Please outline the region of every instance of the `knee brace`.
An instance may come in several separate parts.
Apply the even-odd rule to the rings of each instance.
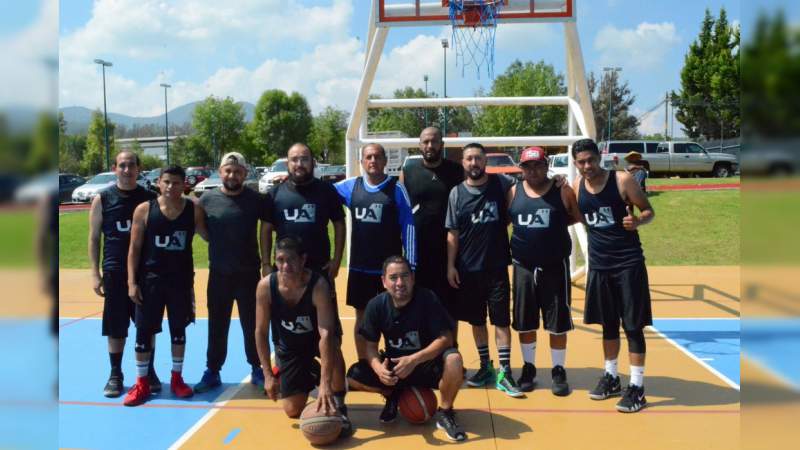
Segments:
[[[620,338],[619,323],[614,324],[616,325],[603,325],[603,330],[602,332],[603,336],[603,340],[615,340]]]
[[[626,337],[628,344],[628,349],[630,353],[642,354],[646,353],[646,345],[643,330],[625,331]]]
[[[153,333],[147,332],[140,328],[137,328],[136,334],[135,351],[138,353],[146,353],[152,351],[152,343]]]

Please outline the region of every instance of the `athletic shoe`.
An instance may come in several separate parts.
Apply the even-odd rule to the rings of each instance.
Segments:
[[[444,430],[449,440],[456,441],[463,441],[467,438],[466,434],[457,422],[455,418],[455,414],[452,408],[446,410],[439,408],[436,415],[436,425],[438,429]]]
[[[552,376],[552,383],[551,390],[554,395],[559,396],[565,396],[569,395],[570,391],[569,385],[567,381],[567,377],[566,372],[563,366],[557,365],[551,370]]]
[[[616,406],[617,410],[624,413],[630,413],[637,412],[645,407],[647,403],[644,392],[644,388],[634,385],[628,385],[622,397]]]
[[[524,392],[531,392],[534,390],[535,386],[536,368],[534,364],[530,363],[524,363],[522,370],[522,373],[517,382],[520,390]]]
[[[617,396],[621,394],[621,385],[619,376],[613,377],[610,373],[605,372],[598,382],[597,386],[592,390],[589,393],[590,398],[594,400],[603,400],[613,396]]]
[[[170,388],[172,393],[179,398],[187,398],[192,396],[194,392],[184,381],[182,377],[180,372],[171,371],[171,377]]]
[[[162,389],[162,384],[156,373],[151,369],[148,374],[148,380],[150,387],[151,393],[154,394],[160,393]]]
[[[395,390],[386,399],[386,403],[381,413],[379,418],[381,423],[391,423],[397,418],[398,410],[399,395],[399,391]]]
[[[350,437],[354,434],[354,429],[352,423],[346,414],[342,414],[342,427],[338,439],[342,439]]]
[[[256,386],[262,387],[263,388],[265,384],[265,379],[262,368],[259,366],[253,366],[251,373],[251,378],[250,383]]]
[[[219,371],[208,369],[204,372],[200,382],[195,385],[193,389],[195,393],[203,393],[215,388],[221,386],[221,381]]]
[[[501,391],[510,396],[516,398],[524,396],[524,394],[519,388],[514,380],[512,375],[510,369],[508,370],[501,370],[497,373],[496,384],[496,389]]]
[[[104,388],[104,396],[110,398],[116,398],[122,395],[123,387],[123,375],[120,373],[114,373],[112,372]]]
[[[149,383],[146,377],[138,377],[136,383],[128,392],[124,399],[123,405],[128,406],[137,406],[145,402],[150,397],[151,393]]]
[[[467,385],[471,387],[481,387],[495,382],[496,374],[491,361],[487,364],[482,364],[477,372],[471,377],[467,381]]]

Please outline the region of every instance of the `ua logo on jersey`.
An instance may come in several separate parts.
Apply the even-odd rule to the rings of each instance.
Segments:
[[[551,210],[547,208],[537,209],[534,214],[528,214],[524,216],[521,214],[517,214],[517,225],[529,228],[549,228]]]
[[[597,228],[604,228],[609,227],[615,224],[615,222],[612,211],[611,207],[601,207],[599,211],[585,214],[585,218],[587,223],[590,227]]]
[[[382,210],[383,204],[378,203],[374,203],[365,208],[354,208],[356,220],[363,222],[372,223],[381,223],[382,219]]]
[[[407,331],[404,337],[395,339],[387,339],[387,345],[394,349],[403,350],[421,350],[421,344],[418,331]]]
[[[120,221],[116,221],[116,227],[118,231],[123,232],[129,232],[131,228],[131,220],[126,220],[124,224]]]
[[[477,212],[473,212],[471,216],[472,223],[484,223],[495,222],[499,220],[499,217],[497,203],[493,201],[489,201],[484,205],[482,210]]]
[[[187,232],[182,230],[174,232],[171,236],[163,236],[155,235],[155,243],[156,247],[171,251],[181,251],[186,248]]]
[[[311,332],[313,329],[311,322],[311,318],[308,316],[299,316],[293,321],[281,320],[281,325],[287,330],[295,334],[303,334]]]
[[[299,209],[286,209],[283,211],[286,220],[291,222],[300,223],[315,223],[315,216],[316,204],[305,204]]]

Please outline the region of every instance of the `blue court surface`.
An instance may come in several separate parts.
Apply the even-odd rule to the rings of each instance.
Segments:
[[[101,337],[101,320],[83,320],[75,322],[62,318],[59,343],[60,353],[59,375],[60,383],[59,448],[112,448],[120,450],[143,448],[144,443],[151,448],[168,448],[211,409],[215,400],[230,386],[239,384],[251,373],[244,354],[241,328],[236,318],[232,320],[229,334],[227,358],[221,373],[223,387],[186,399],[177,399],[171,394],[169,386],[171,366],[170,344],[167,322],[163,323],[163,332],[157,335],[155,369],[163,384],[162,392],[143,405],[136,407],[122,406],[123,397],[112,399],[104,397],[102,391],[109,373],[109,365],[106,338]],[[198,319],[196,324],[187,327],[187,348],[183,371],[184,380],[191,386],[200,380],[205,369],[205,354],[207,346],[207,319]],[[126,390],[135,382],[134,342],[135,328],[131,326],[123,360]]]
[[[747,319],[742,321],[742,332],[744,340],[742,355],[758,363],[761,367],[770,371],[782,380],[796,389],[800,390],[800,319],[796,318],[788,319],[774,318],[776,319]]]
[[[733,387],[739,390],[740,380],[740,323],[739,318],[733,319],[653,319],[653,328],[670,340],[690,356],[713,372]]]

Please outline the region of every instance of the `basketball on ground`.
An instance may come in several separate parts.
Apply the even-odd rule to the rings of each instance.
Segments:
[[[343,423],[341,417],[336,412],[326,416],[324,411],[317,411],[317,402],[311,402],[305,408],[301,414],[300,419],[300,429],[307,440],[314,445],[324,445],[329,444],[337,439],[341,431]]]
[[[409,387],[402,391],[399,398],[399,410],[402,416],[409,422],[415,424],[423,424],[433,417],[437,409],[438,403],[437,398],[432,389],[428,388]]]

